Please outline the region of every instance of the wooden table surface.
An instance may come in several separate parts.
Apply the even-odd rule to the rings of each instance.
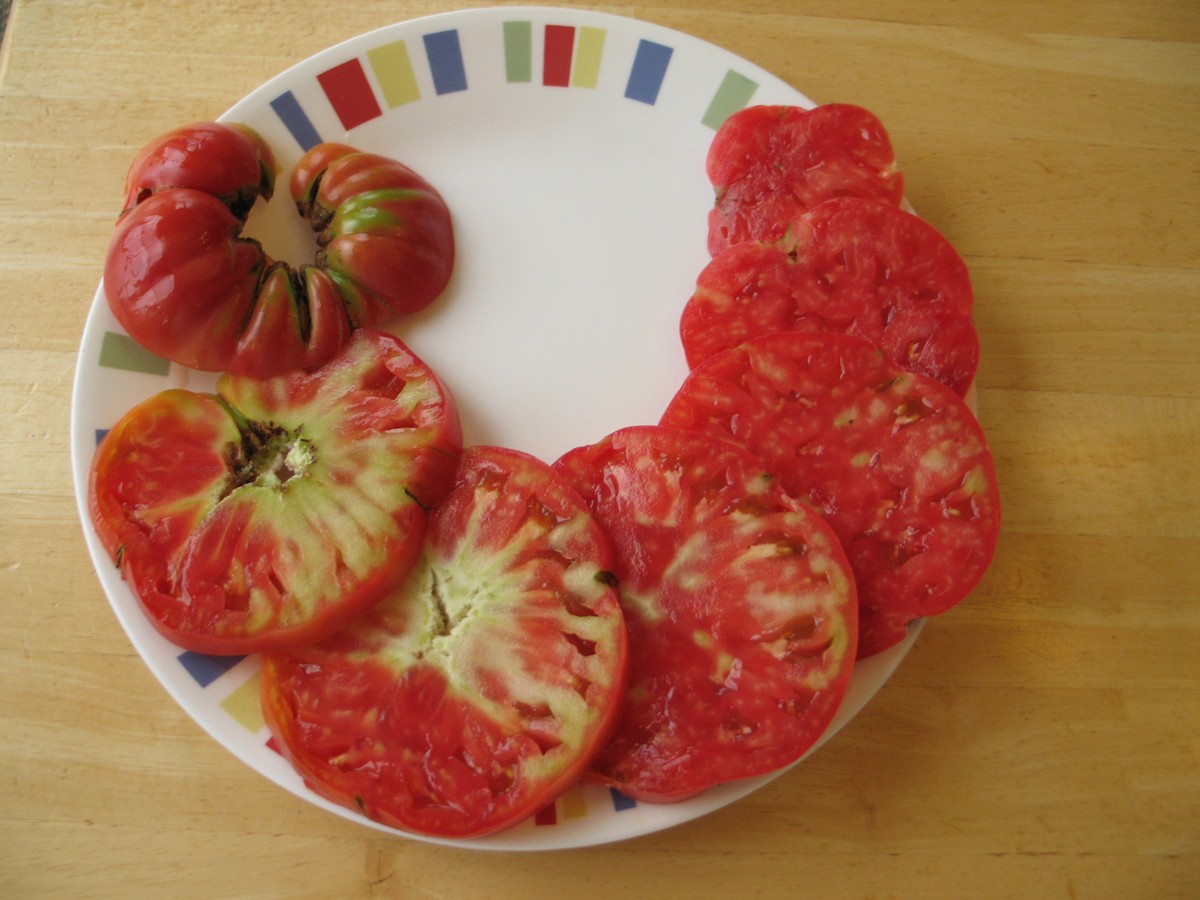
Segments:
[[[1200,897],[1200,178],[1200,5],[1193,0],[788,2],[755,0],[725,12],[699,0],[589,6],[682,30],[752,60],[817,100],[866,105],[889,126],[915,207],[954,242],[972,269],[983,352],[977,403],[996,458],[1005,507],[997,560],[969,601],[929,625],[895,676],[856,719],[810,760],[742,801],[687,824],[626,842],[540,855],[480,853],[387,837],[314,807],[262,778],[207,736],[161,689],[113,617],[86,552],[71,482],[67,424],[78,348],[130,157],[149,137],[185,121],[214,117],[273,75],[340,40],[395,22],[471,4],[358,0],[354,3],[14,0],[0,59],[0,288],[6,319],[0,338],[0,730],[0,897],[156,896],[447,897],[658,896],[670,885],[682,896],[963,897]]]

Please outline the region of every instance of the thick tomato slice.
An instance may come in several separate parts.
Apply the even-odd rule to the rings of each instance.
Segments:
[[[580,499],[547,465],[519,451],[473,446],[465,451],[452,491],[433,513],[421,562],[398,591],[347,628],[314,646],[263,656],[263,707],[283,752],[315,791],[387,825],[418,833],[451,837],[473,837],[495,832],[527,818],[577,780],[611,730],[625,682],[627,646],[621,611],[613,586],[611,545]]]
[[[702,434],[648,426],[621,429],[595,444],[570,451],[554,464],[582,494],[612,540],[617,554],[616,573],[630,641],[630,681],[616,733],[591,768],[588,776],[639,799],[662,802],[684,799],[717,784],[776,770],[799,759],[827,729],[844,695],[854,661],[857,603],[847,562],[836,537],[816,512],[783,494],[753,457],[740,447]]]
[[[903,177],[897,168],[889,135],[876,116],[863,108],[846,104],[828,104],[809,109],[793,106],[751,106],[732,115],[720,126],[710,146],[706,162],[707,175],[716,192],[716,202],[709,215],[708,249],[713,256],[732,245],[745,240],[774,241],[782,237],[792,216],[835,196],[858,196],[899,204],[903,196]]]
[[[129,411],[100,443],[91,468],[89,504],[98,535],[153,623],[168,639],[188,649],[215,654],[236,654],[306,643],[326,635],[384,597],[405,575],[417,558],[426,523],[426,512],[448,489],[462,442],[455,407],[435,375],[394,336],[361,330],[343,352],[321,369],[263,381],[226,375],[218,383],[217,396],[178,390],[162,392]]]
[[[663,415],[661,423],[738,441],[758,457],[786,491],[820,509],[841,540],[855,574],[860,604],[858,658],[875,654],[902,639],[911,620],[947,611],[965,597],[989,567],[999,535],[1000,505],[993,460],[981,427],[960,396],[934,380],[902,370],[868,342],[850,335],[778,333],[757,338],[710,358],[691,372]]]
[[[830,331],[854,334],[883,348],[889,359],[907,369],[933,377],[964,395],[974,381],[980,349],[972,320],[973,292],[967,267],[952,245],[932,225],[891,204],[851,197],[828,199],[792,220],[786,235],[775,243],[744,241],[718,254],[699,275],[695,292],[683,310],[679,329],[690,366],[755,336],[778,331]]]

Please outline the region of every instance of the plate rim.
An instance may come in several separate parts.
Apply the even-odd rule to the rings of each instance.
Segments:
[[[631,827],[593,839],[544,842],[506,839],[507,830],[483,838],[458,839],[413,833],[386,826],[327,799],[294,781],[295,771],[282,759],[287,771],[268,770],[247,758],[185,691],[177,674],[166,670],[168,661],[146,651],[141,637],[149,626],[135,598],[115,597],[102,570],[114,569],[91,523],[88,505],[88,475],[95,447],[84,432],[79,399],[85,393],[88,361],[99,352],[98,322],[104,317],[106,304],[101,277],[88,310],[76,356],[70,406],[70,457],[76,505],[89,556],[102,590],[127,639],[156,680],[183,712],[208,736],[246,766],[304,802],[388,836],[465,849],[530,852],[583,848],[637,838],[684,824],[731,805],[790,771],[832,740],[884,688],[915,642],[925,621],[915,621],[902,643],[856,665],[851,685],[833,723],[797,762],[773,772],[720,785],[685,803],[693,813],[668,822],[628,822]],[[339,41],[288,66],[227,107],[215,120],[227,122],[271,91],[290,84],[336,57],[376,43],[382,36],[411,31],[415,35],[441,25],[482,25],[490,20],[527,19],[540,25],[553,18],[565,24],[608,23],[611,28],[636,29],[640,36],[671,38],[676,49],[689,44],[707,53],[716,52],[737,63],[739,69],[795,96],[798,106],[817,105],[808,96],[772,72],[722,46],[679,29],[634,17],[605,11],[555,6],[524,5],[447,10],[388,23]],[[867,691],[852,693],[861,670],[869,672],[875,684]]]

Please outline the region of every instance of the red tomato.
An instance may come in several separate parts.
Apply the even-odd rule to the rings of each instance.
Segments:
[[[391,591],[415,562],[426,524],[426,512],[448,489],[461,442],[458,418],[451,401],[433,373],[395,337],[363,329],[341,354],[320,369],[263,381],[224,375],[214,396],[175,389],[158,394],[129,411],[104,438],[92,463],[89,493],[90,514],[99,537],[152,622],[170,641],[205,654],[238,654],[314,641],[338,628]]]
[[[973,293],[967,267],[952,245],[932,225],[893,205],[852,197],[839,197],[823,202],[792,219],[784,237],[772,243],[746,240],[719,253],[703,270],[681,317],[681,336],[689,364],[694,366],[709,356],[761,334],[791,330],[844,332],[857,335],[883,348],[889,359],[908,370],[931,376],[964,395],[973,382],[978,362],[978,338],[972,321]]]
[[[413,313],[425,307],[441,293],[451,276],[455,255],[453,230],[447,206],[434,188],[411,169],[397,161],[339,144],[324,144],[311,149],[294,169],[290,189],[298,208],[316,233],[321,250],[317,262],[329,270],[339,284],[346,282],[355,287],[343,296],[355,325],[373,324],[395,315]]]
[[[155,192],[172,188],[188,188],[202,191],[216,198],[242,220],[259,196],[268,201],[273,194],[276,172],[276,163],[271,149],[256,132],[244,125],[199,122],[170,131],[154,139],[137,154],[127,173],[124,210],[128,211]]]
[[[863,108],[845,104],[828,104],[809,110],[793,106],[751,106],[729,117],[716,132],[707,156],[707,174],[716,192],[716,203],[709,215],[708,247],[712,256],[743,240],[778,241],[793,216],[835,196],[858,196],[899,204],[903,196],[903,179],[896,167],[890,138],[878,118]]]
[[[263,710],[282,750],[315,791],[389,826],[430,835],[469,837],[492,833],[525,819],[574,783],[609,734],[625,682],[627,641],[613,585],[611,547],[577,495],[543,463],[517,451],[474,446],[465,450],[453,489],[432,516],[421,563],[398,591],[350,626],[316,645],[262,657]]]
[[[618,558],[616,573],[630,640],[630,681],[616,733],[592,766],[589,776],[637,798],[659,802],[684,799],[719,783],[774,771],[799,759],[827,729],[845,693],[854,661],[857,609],[854,585],[837,538],[815,512],[784,495],[754,458],[741,448],[705,435],[655,427],[631,427],[617,431],[596,444],[567,452],[554,466],[578,489],[611,538]]]
[[[994,466],[982,429],[960,396],[934,380],[902,370],[868,342],[850,335],[782,333],[763,336],[709,358],[691,372],[663,415],[661,423],[738,441],[758,457],[785,490],[819,509],[842,541],[854,573],[860,601],[858,657],[867,657],[900,641],[913,619],[942,613],[964,599],[990,565],[998,537],[1000,509]]]
[[[301,206],[322,246],[314,263],[297,269],[266,256],[258,242],[241,234],[254,199],[272,194],[274,162],[269,148],[248,129],[201,123],[167,134],[138,155],[127,179],[127,209],[119,219],[107,252],[103,285],[110,308],[131,337],[156,354],[191,368],[265,377],[322,365],[345,345],[352,330],[422,308],[438,296],[448,283],[454,261],[454,238],[448,208],[430,185],[402,164],[339,145],[318,145],[301,161],[299,171],[309,178],[313,193]],[[327,195],[337,200],[324,206]]]

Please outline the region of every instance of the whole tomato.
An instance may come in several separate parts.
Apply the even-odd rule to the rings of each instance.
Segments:
[[[257,198],[269,199],[274,189],[275,163],[271,150],[250,128],[201,122],[163,135],[138,154],[126,180],[126,205],[110,240],[103,282],[110,309],[132,338],[156,354],[191,368],[265,378],[324,364],[345,345],[354,329],[422,308],[444,291],[454,265],[454,237],[449,211],[439,194],[415,172],[395,161],[338,144],[318,144],[299,162],[292,187],[298,208],[316,233],[320,250],[312,264],[296,268],[265,254],[259,242],[241,232]]]

